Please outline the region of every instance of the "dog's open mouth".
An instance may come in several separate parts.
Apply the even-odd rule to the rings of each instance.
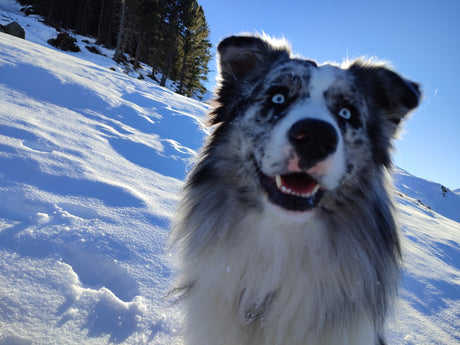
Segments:
[[[274,177],[267,176],[257,169],[261,184],[267,193],[269,201],[287,210],[302,212],[311,210],[317,206],[323,193],[320,184],[309,174],[301,172],[295,172],[282,175],[277,175]]]

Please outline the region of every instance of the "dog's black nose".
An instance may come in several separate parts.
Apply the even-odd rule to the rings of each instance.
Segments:
[[[318,162],[324,159],[336,150],[338,142],[338,137],[335,128],[330,124],[324,121],[315,119],[305,119],[297,122],[289,129],[288,136],[290,141],[296,150],[300,160],[300,168],[305,169],[313,166]]]

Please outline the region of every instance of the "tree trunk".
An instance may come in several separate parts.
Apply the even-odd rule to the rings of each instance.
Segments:
[[[114,21],[115,19],[112,13],[114,10],[114,3],[110,0],[108,8],[105,9],[106,13],[105,15],[108,21],[104,23],[105,29],[105,36],[104,43],[107,47],[112,48],[114,47],[113,42],[113,36],[112,34],[114,26]]]
[[[104,9],[106,0],[102,0],[99,15],[98,25],[97,34],[97,39],[96,43],[99,44],[103,43],[102,42],[102,29],[104,17],[103,18],[104,13]]]
[[[175,50],[176,39],[176,35],[173,36],[173,40],[171,43],[168,54],[165,60],[162,71],[162,77],[160,82],[160,86],[165,86],[166,81],[169,75],[173,59],[173,57]]]
[[[186,35],[185,38],[184,48],[183,61],[181,71],[179,87],[176,93],[183,94],[185,77],[187,70],[187,60],[189,53],[189,48],[188,50],[189,42],[188,44],[189,36],[190,35]]]
[[[126,11],[126,0],[121,0],[122,8],[121,6],[120,24],[119,26],[117,40],[115,53],[113,58],[117,63],[121,61],[121,57],[123,53],[121,49],[123,35]]]
[[[134,69],[136,69],[140,67],[139,63],[139,59],[141,43],[141,33],[138,33],[138,37],[136,49],[134,60]]]
[[[53,17],[54,9],[55,3],[54,5],[54,0],[51,0],[50,3],[49,8],[46,19],[47,23],[52,24],[53,22]]]

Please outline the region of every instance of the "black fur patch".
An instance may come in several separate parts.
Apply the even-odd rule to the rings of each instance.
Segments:
[[[374,106],[374,110],[378,109],[384,112],[384,118],[397,125],[407,113],[418,105],[421,95],[420,88],[418,84],[403,78],[394,72],[382,66],[377,66],[361,61],[356,61],[349,69],[362,93],[366,96],[369,102]]]

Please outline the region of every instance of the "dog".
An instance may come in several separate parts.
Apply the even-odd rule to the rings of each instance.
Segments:
[[[397,294],[401,260],[401,253],[395,208],[392,201],[390,180],[392,139],[396,137],[403,118],[418,105],[421,95],[419,85],[395,73],[386,64],[359,59],[342,66],[318,63],[292,54],[288,43],[261,35],[242,35],[225,38],[218,46],[219,83],[209,118],[214,128],[188,176],[172,225],[170,240],[175,253],[178,274],[173,289],[184,304],[185,321],[183,339],[187,345],[384,345],[384,320]]]

